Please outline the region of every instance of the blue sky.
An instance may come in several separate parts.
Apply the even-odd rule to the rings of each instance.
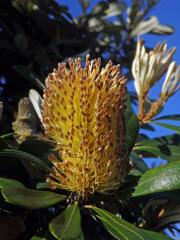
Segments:
[[[176,46],[177,50],[174,56],[174,60],[180,65],[180,24],[179,26],[180,20],[180,0],[161,0],[156,6],[150,13],[149,15],[153,15],[157,16],[161,24],[169,24],[175,28],[175,32],[171,35],[162,36],[149,34],[141,36],[146,42],[148,46],[153,47],[160,41],[167,41],[169,48],[175,46]],[[180,91],[176,95],[172,96],[165,105],[164,110],[161,115],[174,114],[180,114]],[[78,16],[81,10],[78,0],[59,0],[60,4],[68,6],[71,13],[74,17]],[[173,133],[173,132],[162,127],[156,127],[157,131],[151,133],[151,137],[160,136]],[[163,80],[163,78],[152,91],[152,97],[157,97],[160,92]],[[92,8],[96,2],[97,3],[101,1],[95,0],[91,0],[91,6]],[[180,122],[169,122],[178,126],[179,123]],[[126,0],[127,4],[131,3],[131,0]],[[132,84],[128,87],[132,89]]]

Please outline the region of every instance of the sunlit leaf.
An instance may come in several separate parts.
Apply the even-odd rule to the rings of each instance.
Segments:
[[[139,181],[138,185],[136,186],[135,191],[132,196],[139,196],[160,192],[164,192],[168,191],[179,190],[180,188],[180,160],[176,162],[167,164],[148,171],[144,174],[142,176]]]
[[[78,204],[76,201],[73,205],[69,205],[64,211],[50,222],[49,227],[50,230],[54,237],[58,238],[57,239],[65,240],[69,240],[84,239],[82,238],[81,221],[80,211],[78,205]]]

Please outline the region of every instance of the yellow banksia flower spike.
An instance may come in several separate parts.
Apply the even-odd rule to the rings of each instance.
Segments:
[[[83,69],[80,58],[73,60],[69,59],[69,69],[65,63],[60,63],[57,69],[54,69],[53,73],[49,74],[46,80],[46,86],[44,92],[42,119],[46,134],[56,142],[61,158],[57,159],[54,154],[49,158],[54,166],[48,180],[51,187],[64,189],[77,194],[78,198],[82,199],[86,199],[95,192],[105,192],[111,190],[116,190],[128,171],[129,167],[129,163],[126,152],[126,141],[125,120],[124,116],[125,112],[126,84],[125,78],[120,73],[119,66],[114,66],[110,61],[105,67],[101,69],[101,59],[90,60],[88,55]]]

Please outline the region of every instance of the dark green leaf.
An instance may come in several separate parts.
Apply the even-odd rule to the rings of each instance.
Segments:
[[[143,157],[151,157],[156,156],[161,158],[162,159],[169,161],[176,161],[180,159],[180,148],[176,146],[161,146],[155,145],[154,147],[152,142],[151,144],[150,144],[146,146],[138,146],[133,150],[137,150],[137,152],[145,151],[152,154],[143,154],[142,152]]]
[[[180,159],[180,136],[176,134],[172,135],[169,135],[156,138],[152,139],[148,139],[143,141],[138,142],[136,146],[134,147],[134,151],[135,151],[140,154],[144,157],[159,157],[168,161],[176,161]]]
[[[143,124],[141,127],[142,129],[152,131],[154,132],[155,130],[156,129],[149,124]]]
[[[169,240],[169,238],[162,234],[161,234],[154,232],[148,231],[138,228],[117,216],[107,211],[100,209],[99,208],[90,206],[98,215],[97,217],[103,222],[104,226],[109,233],[113,235],[116,239],[123,240]]]
[[[157,122],[153,121],[152,123],[156,124],[163,127],[167,128],[176,132],[179,134],[180,134],[180,126],[177,126],[169,124]]]
[[[176,162],[167,164],[154,169],[152,169],[143,174],[139,181],[138,185],[136,186],[135,191],[132,196],[140,196],[154,193],[159,192],[164,192],[168,191],[179,190],[180,188],[180,160]]]
[[[77,238],[84,239],[82,238],[81,219],[80,212],[77,201],[73,205],[69,205],[62,213],[51,221],[49,225],[49,228],[54,237],[58,238],[56,239],[67,240],[76,240]]]
[[[127,138],[127,147],[129,154],[132,149],[134,145],[138,135],[139,129],[139,122],[136,116],[133,112],[131,105],[131,102],[129,97],[128,99],[127,108],[125,116],[126,120],[126,124]]]
[[[2,194],[6,201],[12,204],[27,208],[34,209],[41,208],[45,208],[53,205],[66,199],[66,196],[59,194],[53,193],[55,192],[45,191],[35,190],[26,188],[22,185],[20,183],[16,184],[12,179],[10,183],[9,181],[7,186],[4,182],[2,188]]]
[[[7,149],[8,148],[8,144],[7,143],[4,139],[0,137],[0,150],[2,150],[6,148]]]
[[[130,174],[121,185],[117,192],[115,192],[112,196],[112,198],[111,196],[107,196],[107,197],[113,199],[111,198],[117,199],[126,199],[131,197],[131,195],[134,191],[136,185],[137,185],[139,177],[131,175],[131,172]]]
[[[154,121],[161,120],[173,120],[177,121],[180,120],[180,114],[176,114],[174,115],[167,115],[159,117],[155,119],[154,120]]]
[[[49,172],[50,170],[50,169],[45,162],[44,162],[39,158],[29,153],[17,150],[11,149],[5,149],[2,151],[0,151],[0,156],[3,156],[15,158],[19,158],[23,160],[27,160],[32,163],[35,164],[40,167],[40,168]]]
[[[145,172],[149,169],[148,167],[142,158],[139,157],[135,152],[131,152],[130,159],[131,159],[134,166],[134,167],[144,173]]]
[[[50,142],[35,138],[36,137],[30,137],[21,144],[19,150],[25,152],[29,153],[42,159],[43,159],[47,160],[48,158],[49,153],[51,152],[54,147]]]

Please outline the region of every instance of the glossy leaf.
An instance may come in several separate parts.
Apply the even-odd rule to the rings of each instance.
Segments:
[[[83,236],[81,226],[81,219],[79,207],[77,202],[76,201],[73,205],[69,205],[62,213],[51,221],[49,225],[49,228],[54,237],[61,240],[70,240],[83,239],[82,236]]]
[[[127,139],[127,147],[129,154],[132,149],[134,145],[138,135],[139,129],[139,122],[136,116],[133,112],[133,110],[131,106],[131,104],[130,97],[128,100],[126,114],[125,113],[126,123]]]
[[[117,239],[122,240],[168,240],[169,238],[162,234],[161,234],[154,232],[141,229],[131,224],[117,216],[107,211],[103,210],[99,208],[90,206],[98,215],[97,216],[102,222],[107,231]]]
[[[177,162],[171,163],[170,163],[148,171],[144,174],[143,174],[138,183],[133,194],[133,196],[139,196],[160,192],[164,192],[168,191],[179,190],[180,188],[180,161]]]
[[[12,184],[6,185],[4,184],[1,191],[3,196],[7,202],[11,203],[12,204],[27,208],[33,209],[44,208],[51,206],[66,199],[66,196],[52,192],[48,191],[43,191],[30,189],[26,188],[22,185],[15,185],[13,180]]]
[[[0,190],[2,188],[11,186],[15,187],[24,188],[24,185],[21,183],[15,180],[6,178],[0,178]]]

